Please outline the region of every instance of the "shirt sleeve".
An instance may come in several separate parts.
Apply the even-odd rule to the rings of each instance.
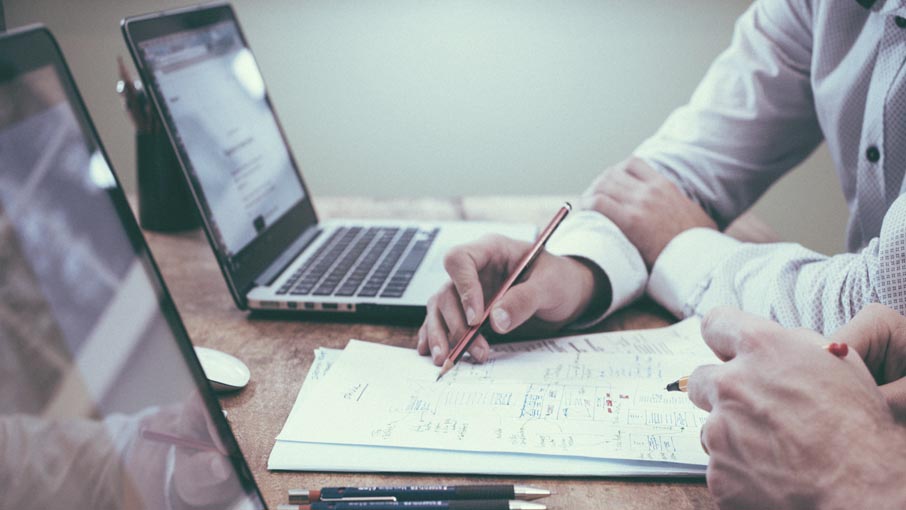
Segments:
[[[722,229],[757,200],[773,182],[808,156],[823,139],[816,115],[810,81],[812,26],[811,1],[758,0],[737,21],[731,45],[713,63],[688,103],[671,114],[656,134],[637,148],[634,154],[673,181],[702,206]]]
[[[581,210],[571,213],[547,243],[546,249],[552,254],[567,256],[587,260],[602,270],[610,282],[612,298],[601,310],[591,310],[584,315],[580,323],[572,324],[571,328],[583,328],[596,324],[615,311],[640,297],[644,292],[649,273],[638,250],[612,221],[596,211]]]
[[[906,316],[906,194],[894,202],[885,216],[880,235],[858,253],[825,256],[793,243],[756,244],[739,242],[713,230],[695,229],[683,233],[672,240],[655,263],[647,289],[652,298],[679,317],[703,314],[715,306],[730,305],[769,318],[789,327],[806,327],[828,335],[850,320],[866,304],[879,302]]]

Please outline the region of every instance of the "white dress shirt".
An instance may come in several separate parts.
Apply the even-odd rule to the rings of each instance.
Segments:
[[[826,139],[850,213],[846,242],[850,253],[826,256],[792,243],[744,244],[714,230],[694,229],[678,235],[663,251],[648,277],[637,251],[608,219],[588,211],[570,220],[551,241],[552,252],[584,257],[598,264],[612,280],[613,303],[603,316],[638,296],[645,287],[653,298],[679,317],[703,313],[715,306],[728,303],[792,326],[805,326],[827,334],[842,325],[867,303],[880,302],[906,314],[906,199],[902,199],[906,153],[906,0],[879,0],[867,9],[854,0],[759,0],[738,20],[731,46],[716,59],[688,103],[674,112],[654,136],[637,148],[634,154],[668,177],[697,202],[724,228],[753,204],[770,185],[803,160]],[[575,240],[608,237],[585,246]],[[803,196],[802,200],[822,200],[821,196]],[[613,262],[620,255],[633,260]],[[602,247],[620,245],[605,253]]]

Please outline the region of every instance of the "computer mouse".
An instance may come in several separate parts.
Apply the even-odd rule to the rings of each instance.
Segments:
[[[210,348],[196,346],[195,351],[207,378],[216,392],[227,392],[239,390],[245,387],[250,379],[250,372],[247,366],[239,359],[229,354]]]

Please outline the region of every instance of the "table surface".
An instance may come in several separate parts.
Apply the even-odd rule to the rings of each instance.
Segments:
[[[342,348],[351,337],[398,346],[415,346],[416,325],[386,324],[260,318],[235,308],[207,241],[200,230],[173,234],[145,231],[150,247],[194,343],[219,349],[243,359],[253,373],[250,384],[239,393],[221,399],[234,432],[270,508],[287,502],[288,488],[317,488],[321,486],[462,483],[489,481],[535,485],[553,490],[555,494],[544,501],[550,508],[582,508],[639,509],[670,508],[674,510],[714,508],[703,480],[664,479],[562,478],[406,475],[366,473],[268,472],[267,459],[275,439],[281,429],[313,359],[313,350],[318,347]],[[318,211],[321,218],[392,218],[496,220],[529,221],[543,226],[564,198],[551,196],[521,197],[488,197],[444,199],[401,199],[383,200],[349,197],[331,197],[318,201]],[[670,315],[651,303],[641,303],[608,318],[600,328],[606,330],[660,327],[671,323]],[[729,229],[736,237],[759,241],[775,239],[773,232],[759,221],[747,217]]]

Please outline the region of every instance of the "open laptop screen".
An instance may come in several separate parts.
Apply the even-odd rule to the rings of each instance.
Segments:
[[[304,193],[277,124],[266,101],[264,83],[251,52],[243,45],[235,23],[225,21],[139,43],[139,50],[166,105],[166,113],[179,132],[179,140],[187,157],[185,164],[202,193],[219,249],[231,258],[303,198]]]
[[[0,37],[0,481],[0,508],[39,509],[62,507],[77,509],[264,508],[240,451],[204,378],[184,329],[157,272],[51,36],[41,28]]]
[[[123,29],[133,57],[169,135],[200,210],[207,234],[234,298],[240,307],[245,307],[245,293],[257,284],[256,280],[318,221],[311,201],[270,101],[262,77],[230,5],[215,4],[129,18],[123,21]]]

